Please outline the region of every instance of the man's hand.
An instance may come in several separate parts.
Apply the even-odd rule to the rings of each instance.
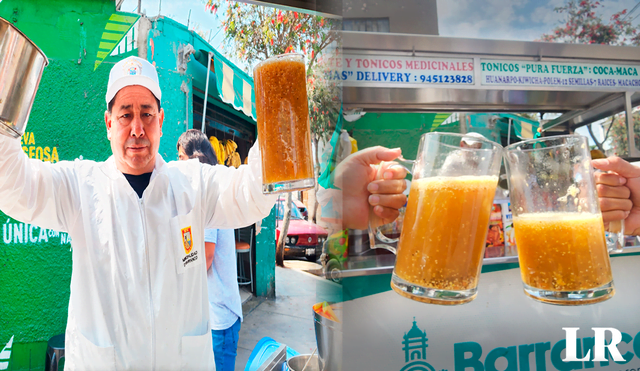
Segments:
[[[350,155],[337,166],[334,172],[334,180],[336,187],[342,190],[343,204],[343,228],[368,229],[370,204],[372,206],[374,214],[381,218],[383,224],[389,223],[396,219],[399,214],[398,209],[405,205],[406,197],[403,193],[406,188],[405,178],[407,173],[405,169],[400,167],[392,167],[384,170],[382,179],[376,180],[377,166],[381,161],[392,161],[401,155],[401,149],[389,149],[379,146],[368,148]]]
[[[625,219],[625,230],[628,235],[640,235],[640,168],[627,162],[618,157],[610,157],[606,159],[595,160],[591,161],[594,167],[608,173],[596,173],[595,177],[596,181],[596,186],[604,222],[606,226],[610,222]]]

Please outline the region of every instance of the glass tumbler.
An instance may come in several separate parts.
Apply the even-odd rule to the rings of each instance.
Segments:
[[[513,144],[506,148],[506,160],[516,241],[524,290],[527,295],[542,302],[563,305],[591,304],[606,300],[614,295],[614,288],[602,217],[600,211],[587,139],[579,134],[536,139]]]
[[[314,178],[306,85],[306,75],[303,55],[291,53],[275,56],[260,63],[253,69],[256,106],[258,137],[262,159],[263,193],[279,193],[313,188],[315,182]]]

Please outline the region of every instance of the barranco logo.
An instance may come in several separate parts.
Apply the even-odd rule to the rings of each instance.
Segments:
[[[399,371],[435,371],[434,367],[426,362],[426,349],[428,346],[427,341],[426,332],[418,328],[414,317],[413,325],[409,332],[404,334],[402,343],[405,356],[405,361],[406,365]]]
[[[453,343],[453,371],[568,371],[609,367],[616,371],[625,371],[620,365],[628,364],[626,371],[640,371],[636,364],[629,364],[635,358],[640,359],[640,331],[634,336],[613,328],[592,328],[594,337],[577,338],[578,328],[563,328],[567,337],[554,343],[550,341],[493,348],[488,351],[480,343],[472,341]],[[437,369],[427,362],[428,339],[425,331],[419,329],[414,317],[412,328],[403,337],[402,346],[405,364],[399,371],[449,371],[446,369]],[[435,355],[441,359],[446,356],[440,353]],[[606,334],[611,334],[608,341]]]
[[[495,348],[489,351],[483,359],[483,348],[480,343],[472,342],[454,343],[454,357],[455,371],[495,371],[499,369],[503,371],[548,371],[547,362],[550,361],[552,367],[560,371],[568,371],[586,369],[592,369],[597,366],[606,367],[628,364],[636,357],[640,359],[640,332],[635,335],[635,339],[631,335],[614,329],[606,328],[595,330],[595,337],[576,338],[576,329],[569,328],[566,339],[558,341],[554,344],[550,342],[542,342]],[[612,335],[611,341],[607,343],[604,336],[606,331],[611,331]],[[506,368],[496,366],[506,360]],[[562,358],[563,351],[567,355]],[[594,357],[590,358],[593,353]]]

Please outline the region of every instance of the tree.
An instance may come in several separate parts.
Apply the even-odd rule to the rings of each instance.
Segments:
[[[604,128],[611,132],[610,139],[610,143],[612,147],[612,150],[608,151],[607,155],[628,156],[629,153],[628,148],[627,133],[626,114],[623,113],[612,117],[611,123]],[[640,112],[637,111],[633,113],[634,130],[634,134],[636,146],[640,143]]]
[[[602,8],[601,2],[594,0],[571,0],[564,6],[555,8],[555,12],[567,14],[563,24],[555,28],[551,33],[542,35],[540,41],[589,44],[626,45],[640,46],[640,32],[638,32],[638,25],[634,26],[632,22],[637,16],[632,17],[631,13],[638,8],[634,7],[629,13],[626,8],[614,14],[607,23],[603,21],[598,9]],[[626,123],[623,131],[620,122],[624,123],[624,114],[622,121],[616,116],[612,117],[610,122],[603,141],[598,141],[594,136],[591,124],[587,126],[590,134],[597,147],[604,152],[603,144],[610,138],[613,146],[622,146],[614,151],[620,155],[627,155],[626,132]]]
[[[227,49],[246,62],[249,69],[257,62],[279,54],[294,52],[300,52],[306,56],[307,64],[308,91],[312,138],[315,144],[317,160],[317,140],[327,137],[329,119],[318,114],[314,109],[321,107],[328,98],[329,90],[315,91],[316,87],[322,89],[325,85],[315,83],[317,79],[314,72],[324,50],[337,41],[337,30],[340,23],[333,20],[309,14],[226,0],[206,0],[205,9],[214,14],[226,7],[224,17],[221,23],[225,33],[224,44]],[[291,193],[289,193],[284,205],[284,213],[282,229],[276,245],[276,265],[283,266],[284,261],[284,242],[287,235],[290,217]],[[323,108],[319,112],[327,110]]]
[[[224,41],[225,47],[236,53],[237,57],[245,61],[251,66],[257,62],[279,54],[296,51],[304,54],[308,61],[308,76],[320,53],[336,39],[336,33],[337,21],[294,11],[284,11],[280,9],[225,0],[207,0],[205,8],[214,14],[226,4],[225,16],[221,23],[224,29],[225,35]]]
[[[319,148],[320,142],[327,143],[331,134],[335,128],[341,108],[340,90],[335,80],[328,78],[332,69],[332,64],[326,60],[320,59],[319,63],[315,66],[312,74],[308,79],[307,83],[309,103],[309,111],[313,146],[314,150],[315,164],[314,174],[317,181],[320,175],[320,167]],[[317,210],[319,205],[315,196],[317,193],[319,185],[316,180],[314,191],[310,193],[309,218],[313,223],[317,222]]]
[[[596,148],[604,153],[607,151],[604,148],[604,144],[609,138],[611,133],[612,133],[611,129],[613,128],[613,124],[616,117],[617,116],[611,116],[611,120],[608,125],[606,124],[601,125],[604,127],[608,127],[606,130],[604,138],[602,141],[598,141],[595,136],[592,128],[592,124],[587,125],[587,128],[589,133],[595,144]]]
[[[612,15],[609,22],[604,22],[599,14],[595,10],[602,7],[600,1],[590,0],[571,0],[564,6],[555,8],[555,12],[567,14],[563,25],[557,26],[551,33],[542,35],[540,41],[589,44],[626,45],[632,45],[636,46],[640,45],[640,37],[637,26],[632,26],[632,19],[625,9]]]

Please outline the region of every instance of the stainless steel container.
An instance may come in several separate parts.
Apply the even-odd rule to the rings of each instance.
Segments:
[[[290,371],[302,371],[310,356],[311,358],[304,371],[320,371],[318,360],[318,356],[314,354],[313,356],[307,354],[305,355],[300,355],[292,357],[287,360],[287,366]]]
[[[18,138],[24,133],[28,119],[43,71],[48,62],[44,53],[26,36],[5,19],[0,18],[0,134]]]
[[[342,354],[343,344],[342,323],[333,321],[321,316],[314,311],[314,320],[316,339],[318,350],[320,371],[342,371]],[[342,309],[340,304],[333,304],[332,308],[337,318],[342,322]]]

